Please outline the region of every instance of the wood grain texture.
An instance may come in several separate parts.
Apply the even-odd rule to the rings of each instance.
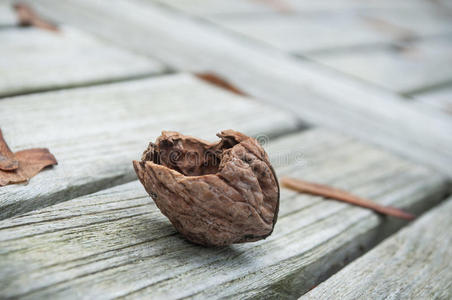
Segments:
[[[8,27],[15,26],[17,22],[17,18],[9,2],[7,1],[3,1],[1,2],[0,3],[0,30],[1,30],[5,29],[1,27]]]
[[[136,178],[131,161],[139,158],[149,142],[155,140],[162,130],[178,130],[209,140],[216,139],[215,133],[225,129],[234,128],[250,135],[274,136],[298,128],[298,123],[292,115],[282,111],[236,95],[203,82],[190,75],[172,75],[153,79],[140,80],[128,82],[11,98],[0,101],[0,125],[5,137],[13,151],[37,147],[47,147],[55,156],[59,164],[51,169],[44,171],[30,181],[28,185],[12,185],[0,189],[0,217],[3,218],[69,199],[75,196],[92,192],[120,183],[130,181]],[[18,123],[18,119],[27,121]]]
[[[44,298],[109,298],[121,296],[131,299],[138,298],[169,299],[186,297],[199,299],[226,297],[240,298],[261,297],[294,297],[300,295],[405,223],[398,220],[381,217],[367,210],[312,196],[298,194],[282,188],[279,219],[273,234],[263,241],[220,248],[206,248],[189,243],[177,234],[166,218],[160,213],[139,182],[136,181],[19,216],[0,221],[0,293],[6,297],[19,297],[23,299]],[[288,175],[333,185],[384,204],[389,204],[418,213],[438,203],[447,189],[447,181],[440,175],[343,136],[316,129],[278,139],[265,145],[278,176]]]
[[[73,86],[96,83],[149,75],[164,72],[165,68],[162,64],[154,60],[133,54],[100,41],[75,29],[64,27],[57,33],[35,28],[17,28],[0,30],[0,38],[2,45],[0,49],[0,57],[9,58],[0,60],[0,97]]]
[[[452,86],[451,86],[440,89],[438,89],[417,95],[414,96],[414,99],[425,104],[447,113],[452,114]]]
[[[264,13],[273,12],[272,8],[261,1],[247,0],[231,0],[226,2],[222,0],[151,0],[151,1],[180,10],[189,14],[198,15],[226,14],[249,13]]]
[[[441,86],[447,83],[452,83],[452,68],[448,67],[452,64],[452,39],[443,38],[445,39],[432,39],[421,41],[408,43],[400,48],[388,49],[379,49],[360,52],[317,54],[308,55],[318,62],[340,71],[402,94],[409,94],[431,88],[437,86]]]
[[[415,222],[389,238],[366,254],[352,263],[304,296],[299,299],[361,299],[365,298],[382,299],[450,299],[452,295],[452,272],[450,265],[452,258],[452,236],[449,230],[452,226],[452,197],[449,200],[437,207]]]
[[[452,33],[452,10],[446,11],[440,9],[434,10],[424,10],[416,8],[408,9],[383,9],[361,10],[354,9],[344,10],[333,10],[318,12],[290,14],[280,14],[276,13],[256,16],[246,14],[205,17],[210,21],[223,27],[270,45],[284,51],[304,55],[320,52],[334,53],[339,52],[345,52],[349,55],[354,55],[356,52],[400,43],[409,40],[441,35],[447,35]]]
[[[368,0],[364,1],[348,0],[324,0],[320,1],[300,0],[279,0],[275,1],[261,0],[235,0],[226,2],[219,0],[151,0],[154,2],[174,8],[189,14],[206,17],[219,16],[225,16],[250,15],[257,16],[270,13],[279,12],[277,8],[283,6],[290,9],[282,12],[287,14],[294,13],[329,12],[334,11],[338,12],[349,11],[367,11],[384,10],[388,11],[416,9],[421,10],[437,11],[446,8],[451,8],[450,2],[446,0],[428,1],[430,0],[412,0],[408,2],[403,0]]]
[[[300,60],[279,51],[258,45],[242,37],[224,31],[205,23],[168,10],[145,0],[125,1],[121,0],[109,1],[107,6],[105,1],[69,0],[63,1],[39,0],[32,3],[43,14],[56,20],[74,24],[123,46],[141,53],[154,56],[175,68],[195,72],[206,72],[213,71],[246,93],[267,102],[292,111],[300,118],[309,123],[330,127],[391,150],[401,155],[423,163],[430,164],[443,172],[452,176],[452,170],[448,167],[452,162],[452,135],[452,122],[448,116],[432,109],[418,107],[391,93],[354,79],[342,77],[329,69],[320,67],[316,64]],[[118,18],[125,22],[117,22]]]
[[[327,11],[331,10],[342,11],[346,10],[365,11],[386,10],[388,11],[417,9],[418,10],[437,10],[446,7],[451,7],[450,2],[446,0],[431,1],[427,0],[414,0],[409,2],[402,0],[368,0],[364,1],[348,0],[331,0],[321,1],[299,0],[286,0],[297,12],[322,11]]]
[[[308,52],[312,52],[355,47],[366,45],[377,45],[392,42],[397,36],[376,30],[369,24],[364,24],[360,18],[352,13],[323,13],[319,14],[287,15],[276,14],[257,17],[253,18],[248,15],[219,17],[215,16],[208,19],[214,23],[225,28],[272,46],[283,51],[300,54]]]

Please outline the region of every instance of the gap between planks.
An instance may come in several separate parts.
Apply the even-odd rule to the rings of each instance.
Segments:
[[[282,52],[273,50],[198,20],[145,1],[117,1],[112,5],[105,6],[102,2],[82,1],[65,1],[39,0],[32,2],[34,6],[44,14],[54,19],[74,24],[127,48],[158,58],[176,69],[198,72],[214,71],[247,93],[268,103],[290,110],[306,122],[331,128],[354,136],[392,151],[400,155],[421,163],[430,165],[450,176],[452,171],[447,167],[452,161],[451,152],[452,138],[448,133],[452,127],[452,123],[446,114],[424,106],[413,105],[400,96],[351,79],[344,76],[339,78],[336,73],[312,63],[302,61]],[[115,21],[119,15],[125,20],[123,24],[119,24]],[[102,22],[102,26],[90,26],[94,22]],[[147,42],[150,38],[159,41],[155,43]]]
[[[0,289],[4,295],[26,299],[35,297],[72,298],[77,295],[88,297],[110,297],[141,298],[151,294],[155,299],[186,297],[196,298],[227,297],[238,295],[243,298],[289,296],[298,296],[405,224],[400,220],[378,216],[369,210],[282,189],[280,217],[273,235],[263,241],[216,249],[206,248],[188,243],[178,235],[165,217],[160,213],[139,182],[135,181],[19,216],[0,221],[0,271],[6,274],[0,277]],[[268,144],[267,149],[278,175],[288,175],[331,184],[382,203],[402,207],[412,212],[420,213],[440,202],[450,189],[450,182],[439,174],[399,159],[380,150],[359,143],[350,138],[318,129],[314,129],[281,138]],[[281,162],[280,156],[287,157],[286,161]]]
[[[38,174],[26,185],[11,185],[0,188],[0,219],[40,208],[136,179],[131,162],[139,158],[149,142],[155,140],[162,130],[174,130],[200,137],[209,140],[215,139],[215,134],[221,130],[233,128],[252,136],[262,136],[269,139],[301,129],[300,123],[292,114],[258,102],[252,99],[236,95],[199,80],[190,74],[174,74],[118,83],[42,93],[0,100],[0,120],[5,139],[13,150],[17,150],[38,147],[47,147],[56,157],[60,164]],[[30,122],[16,122],[19,116]]]

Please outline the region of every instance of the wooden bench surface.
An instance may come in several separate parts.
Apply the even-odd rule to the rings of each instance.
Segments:
[[[317,65],[262,46],[193,18],[189,18],[147,1],[136,0],[130,1],[117,0],[110,6],[101,1],[73,0],[55,2],[51,0],[32,1],[38,11],[53,19],[67,22],[99,35],[129,49],[155,57],[175,68],[193,71],[214,71],[248,93],[266,102],[293,111],[298,117],[307,122],[332,128],[386,148],[410,159],[431,165],[445,173],[451,175],[451,169],[447,166],[452,163],[452,137],[448,132],[452,131],[452,121],[449,116],[425,106],[420,108],[389,92],[378,89],[350,78],[340,77],[336,73]],[[117,23],[119,17],[125,23]]]
[[[0,221],[0,289],[7,297],[34,298],[74,298],[78,295],[89,298],[100,295],[104,298],[123,296],[127,298],[140,298],[150,296],[157,298],[170,298],[191,297],[198,298],[223,297],[279,296],[292,297],[307,291],[328,275],[400,227],[404,222],[379,216],[367,210],[282,189],[280,213],[275,231],[270,237],[263,241],[215,249],[190,244],[177,234],[169,222],[158,210],[139,182],[135,181],[18,216]],[[330,184],[382,203],[402,207],[417,214],[436,204],[447,190],[446,180],[443,176],[348,138],[322,130],[309,131],[280,138],[266,146],[279,176],[288,175]]]
[[[310,298],[355,298],[372,297],[452,298],[448,226],[452,198],[441,204],[452,192],[452,120],[449,114],[451,73],[447,67],[450,59],[451,3],[446,0],[332,0],[320,1],[298,0],[110,0],[25,0],[42,17],[58,24],[60,32],[54,33],[31,27],[18,28],[11,0],[0,1],[0,128],[13,151],[36,147],[48,147],[60,164],[46,169],[26,183],[0,187],[0,298],[101,299],[120,297],[131,299],[218,298],[251,298],[294,299],[304,294]],[[207,249],[187,242],[163,216],[137,179],[131,163],[164,130],[173,130],[214,141],[216,132],[231,128],[258,138],[267,151],[278,176],[289,176],[334,186],[385,205],[392,205],[422,216],[412,224],[332,200],[295,193],[282,187],[280,214],[273,234],[264,241]],[[221,76],[249,96],[238,96],[195,77],[192,72],[208,72]]]
[[[351,56],[358,52],[365,54],[370,49],[396,45],[404,41],[435,36],[448,35],[452,34],[452,21],[449,16],[440,9],[423,11],[412,7],[401,9],[378,9],[372,10],[346,9],[338,11],[330,9],[318,12],[317,11],[300,13],[284,14],[278,13],[259,15],[251,19],[248,13],[235,14],[220,16],[215,15],[206,17],[210,21],[221,26],[275,47],[281,50],[302,56],[308,56],[319,53],[345,53]]]
[[[59,32],[54,32],[32,28],[22,28],[18,27],[0,31],[0,39],[2,44],[0,48],[0,56],[9,58],[0,60],[0,97],[46,90],[113,81],[121,79],[147,76],[163,72],[166,68],[160,63],[154,60],[129,53],[108,44],[75,29],[67,27],[61,27]]]
[[[414,223],[392,236],[363,256],[352,263],[300,299],[361,299],[365,298],[380,299],[394,298],[401,299],[450,299],[452,288],[452,273],[449,268],[452,260],[452,236],[449,231],[452,226],[452,197],[446,202],[438,206]]]
[[[11,5],[5,1],[6,2],[0,2],[0,30],[3,26],[3,28],[7,28],[13,26],[17,23],[17,18]]]
[[[377,85],[394,91],[403,94],[414,94],[427,89],[438,86],[442,86],[452,82],[452,68],[448,67],[452,64],[452,40],[449,36],[448,38],[438,38],[412,42],[408,43],[397,48],[386,48],[364,51],[360,53],[353,52],[310,55],[310,57],[321,63],[355,77],[363,79]],[[452,17],[450,26],[452,31]]]
[[[148,143],[155,140],[162,130],[177,130],[207,139],[214,139],[216,133],[224,129],[233,128],[251,135],[274,136],[298,128],[298,122],[291,114],[221,90],[191,76],[182,74],[148,79],[18,97],[0,100],[0,119],[5,138],[13,150],[20,150],[34,147],[48,147],[56,157],[60,164],[32,179],[27,185],[12,185],[0,188],[0,219],[66,200],[79,195],[88,193],[131,180],[136,178],[131,161],[140,158]],[[25,122],[18,122],[18,116]]]
[[[433,90],[434,91],[428,91],[425,93],[416,96],[415,99],[425,104],[433,107],[436,109],[443,111],[447,113],[452,114],[452,87],[445,87],[445,88]]]

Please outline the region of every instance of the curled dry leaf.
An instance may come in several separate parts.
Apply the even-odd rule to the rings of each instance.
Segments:
[[[0,186],[27,181],[38,173],[44,168],[51,165],[58,164],[55,158],[47,149],[41,148],[29,149],[20,151],[13,153],[9,148],[3,137],[1,130],[0,131]]]
[[[275,173],[264,150],[256,140],[234,130],[227,130],[218,134],[221,140],[215,143],[209,143],[199,139],[174,132],[164,132],[154,143],[150,143],[148,149],[143,153],[142,160],[132,162],[138,177],[161,211],[171,222],[179,232],[192,242],[208,246],[221,246],[237,243],[256,241],[265,238],[271,234],[277,219],[279,204],[279,187]]]
[[[41,18],[38,14],[33,11],[30,6],[22,3],[17,3],[13,5],[15,10],[16,11],[20,26],[32,26],[43,29],[56,32],[58,31],[58,27],[48,21]]]

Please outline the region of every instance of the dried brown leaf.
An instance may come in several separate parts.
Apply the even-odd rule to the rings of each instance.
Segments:
[[[42,148],[29,149],[16,152],[17,153],[12,153],[5,141],[2,134],[0,129],[0,187],[9,184],[24,182],[28,180],[37,174],[44,168],[48,166],[57,164],[55,157],[50,153],[48,149]]]
[[[14,159],[14,154],[13,154],[4,140],[1,130],[0,131],[0,170],[9,171],[10,171],[14,170],[18,168],[18,161]]]
[[[31,7],[25,4],[21,3],[14,4],[14,8],[17,14],[19,21],[19,26],[32,26],[43,29],[56,32],[59,31],[57,26],[46,20],[42,18],[36,13],[34,11]]]

